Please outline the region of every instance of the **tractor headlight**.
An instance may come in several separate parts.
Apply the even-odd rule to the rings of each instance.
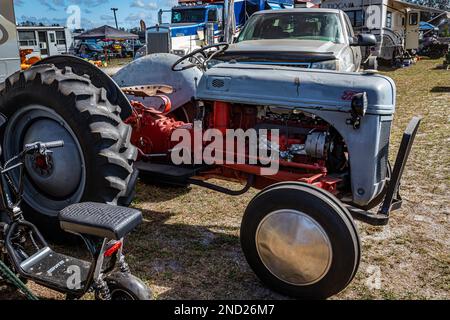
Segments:
[[[327,60],[329,61],[324,61],[313,63],[312,62],[311,68],[314,69],[330,70],[334,70],[339,71],[340,69],[340,65],[339,60]]]

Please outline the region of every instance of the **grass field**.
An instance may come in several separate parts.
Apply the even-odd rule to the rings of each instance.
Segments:
[[[424,60],[412,67],[383,73],[395,79],[398,89],[397,111],[394,122],[391,155],[393,161],[402,133],[408,122],[415,115],[423,116],[423,121],[412,154],[403,178],[402,191],[404,206],[400,211],[394,212],[389,227],[372,227],[358,223],[363,246],[362,262],[356,278],[348,288],[332,299],[450,299],[450,230],[449,225],[450,199],[448,191],[450,179],[450,72],[436,68],[440,61]],[[172,188],[162,188],[139,184],[135,207],[143,210],[145,221],[126,243],[128,260],[134,272],[151,286],[158,299],[285,299],[264,287],[249,268],[240,249],[239,230],[242,215],[247,204],[257,191],[252,191],[242,197],[232,197],[195,187],[188,190]],[[30,285],[42,298],[61,298],[61,296],[35,285]],[[381,283],[376,283],[375,276],[380,276]]]

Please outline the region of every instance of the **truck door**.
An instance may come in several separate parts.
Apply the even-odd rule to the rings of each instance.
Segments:
[[[207,23],[211,24],[215,25],[214,26],[213,30],[208,30],[210,29],[206,28],[206,36],[207,40],[209,37],[210,41],[206,41],[211,44],[213,43],[217,43],[219,41],[216,41],[215,34],[214,34],[216,29],[220,30],[223,28],[222,27],[219,23],[219,19],[218,12],[216,8],[211,8],[213,9],[208,9],[207,16]],[[212,32],[212,35],[207,33]],[[211,42],[211,38],[213,42]]]
[[[405,47],[406,50],[418,49],[419,47],[419,29],[420,15],[420,11],[415,10],[411,10],[407,12],[406,26]]]
[[[56,32],[54,31],[48,31],[48,36],[49,54],[50,56],[57,55],[59,54],[58,47],[57,49]]]
[[[354,71],[358,71],[360,69],[362,60],[362,55],[361,48],[357,46],[350,46],[349,49],[353,58]],[[344,17],[346,30],[343,32],[347,32],[348,38],[352,40],[355,36],[355,35],[351,22],[347,14],[344,13]]]

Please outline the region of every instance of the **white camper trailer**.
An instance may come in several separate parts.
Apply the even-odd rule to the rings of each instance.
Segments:
[[[371,53],[379,58],[390,61],[405,50],[417,50],[419,47],[419,25],[421,18],[421,12],[443,12],[439,10],[410,3],[405,1],[395,0],[322,0],[322,7],[341,9],[347,13],[351,21],[356,32],[372,33],[377,36],[378,44]]]
[[[20,69],[20,59],[17,38],[13,0],[2,0],[2,4],[0,7],[0,83],[4,82],[5,78]]]
[[[70,30],[62,26],[19,26],[17,29],[20,49],[31,49],[36,54],[43,58],[50,56],[68,53],[72,45],[72,36]]]

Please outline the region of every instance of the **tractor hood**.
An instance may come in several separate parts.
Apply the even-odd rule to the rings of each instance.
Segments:
[[[288,67],[225,63],[221,63],[210,69],[204,74],[199,83],[196,96],[198,100],[223,101],[255,105],[263,105],[282,106],[290,108],[315,109],[344,112],[351,112],[351,99],[355,93],[366,92],[368,96],[368,114],[381,115],[392,115],[395,111],[395,84],[390,78],[376,74],[354,73],[344,73],[329,71]]]

